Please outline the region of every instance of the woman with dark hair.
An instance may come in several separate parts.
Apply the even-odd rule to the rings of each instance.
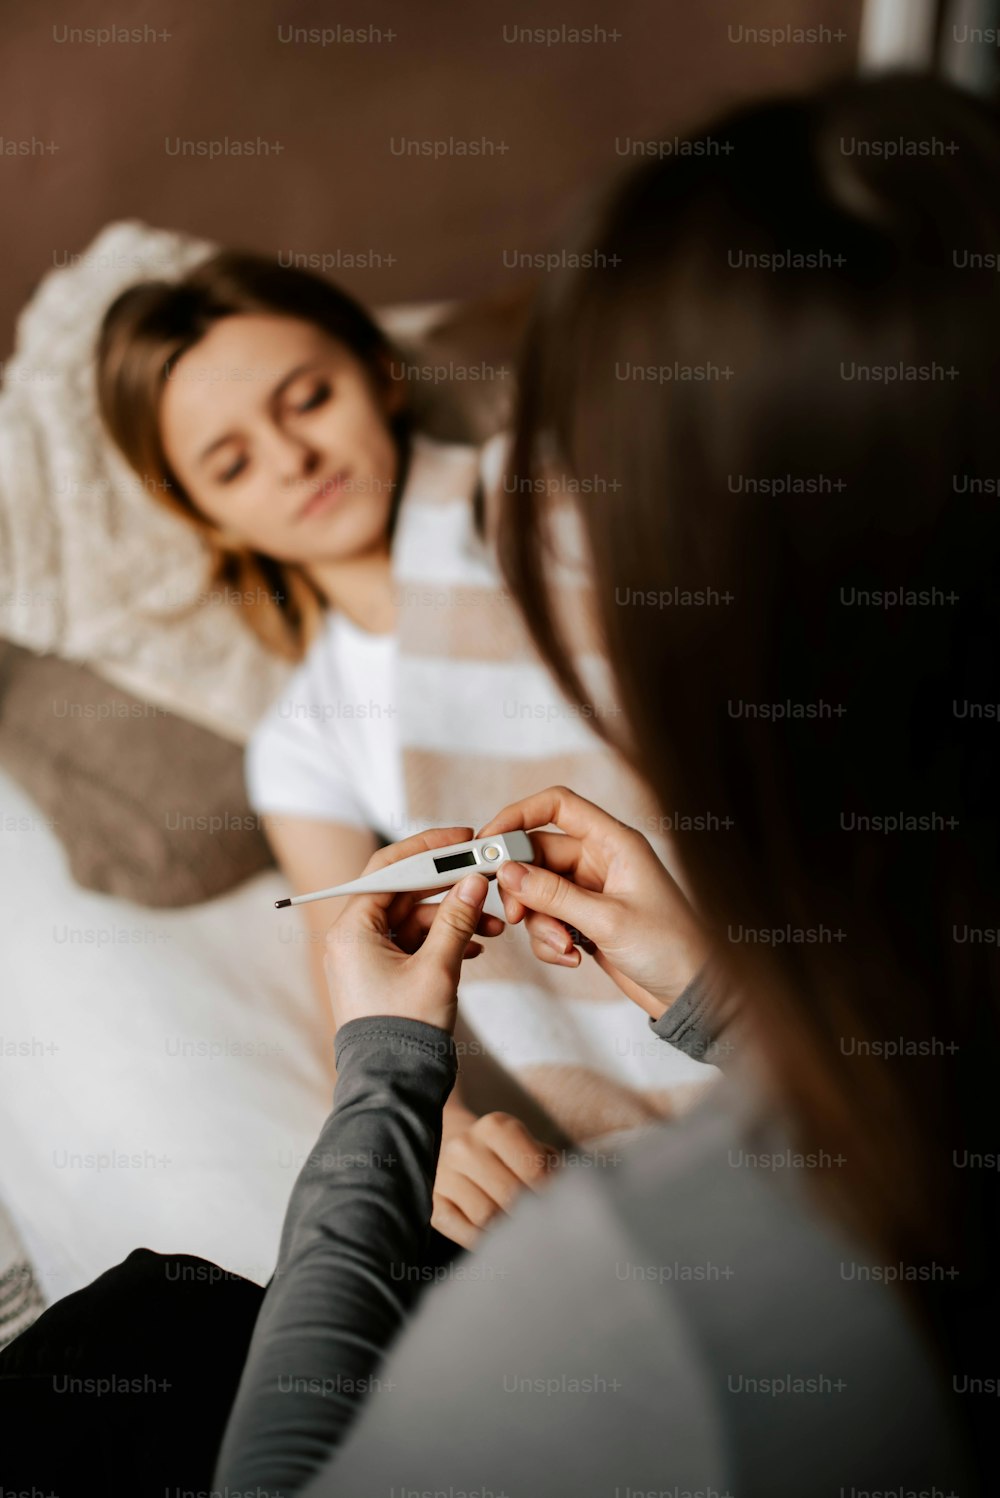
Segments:
[[[885,79],[745,110],[692,141],[690,153],[644,165],[617,186],[585,241],[618,270],[568,270],[541,305],[522,370],[520,423],[502,543],[507,574],[546,657],[582,703],[590,700],[550,606],[551,530],[533,476],[615,474],[620,497],[577,502],[599,619],[623,712],[622,746],[660,799],[697,828],[677,839],[707,962],[679,999],[672,936],[685,904],[640,835],[560,789],[507,808],[483,831],[532,828],[542,866],[501,871],[509,919],[564,919],[674,1044],[729,1040],[728,1075],[684,1124],[654,1131],[617,1171],[572,1173],[491,1236],[465,1281],[434,1292],[384,1365],[380,1360],[410,1301],[404,1273],[423,1235],[443,1100],[455,1071],[449,1039],[455,956],[476,912],[451,896],[421,951],[393,947],[404,907],[360,896],[332,929],[327,964],[338,1029],[339,1094],[322,1145],[406,1159],[405,1168],[307,1170],[291,1199],[279,1269],[262,1308],[216,1476],[221,1484],[309,1495],[433,1489],[585,1494],[693,1490],[776,1495],[940,1488],[965,1494],[985,1471],[996,1321],[996,1112],[986,1071],[997,1051],[998,799],[995,744],[1000,526],[993,487],[1000,468],[1000,290],[988,259],[1000,241],[1000,135],[984,107],[932,81]],[[349,1433],[356,1397],[377,1382]]]

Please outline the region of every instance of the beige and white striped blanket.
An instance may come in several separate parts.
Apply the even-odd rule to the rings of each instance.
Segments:
[[[392,547],[398,609],[398,707],[410,827],[483,823],[508,802],[553,784],[565,783],[649,835],[664,857],[656,808],[635,777],[599,740],[587,721],[559,692],[537,654],[498,572],[491,547],[478,533],[472,496],[481,482],[490,496],[486,511],[492,516],[502,477],[503,445],[493,444],[484,453],[420,441],[416,447]],[[532,955],[522,928],[511,928],[466,970],[460,993],[463,1014],[479,1038],[570,1137],[582,1141],[645,1125],[674,1113],[705,1083],[706,1068],[675,1052],[650,1034],[645,1017],[587,956],[576,970],[543,965]],[[562,603],[585,630],[583,592],[568,581]],[[583,640],[579,656],[588,677],[602,674],[592,641]]]

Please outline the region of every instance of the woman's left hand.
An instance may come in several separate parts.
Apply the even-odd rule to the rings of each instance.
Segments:
[[[450,889],[440,905],[421,906],[419,902],[434,891],[357,895],[350,898],[326,935],[325,968],[336,1027],[362,1017],[391,1016],[418,1020],[450,1032],[454,1029],[457,1009],[457,990],[463,960],[483,950],[472,936],[497,936],[505,924],[496,917],[481,914],[489,883],[482,875],[470,875]],[[473,835],[471,827],[428,830],[375,852],[363,872],[368,873],[420,852],[468,840]]]

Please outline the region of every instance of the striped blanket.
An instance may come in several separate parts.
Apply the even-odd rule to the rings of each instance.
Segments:
[[[603,745],[579,710],[561,695],[541,662],[498,572],[492,549],[480,533],[474,494],[486,494],[487,534],[503,479],[503,446],[493,442],[484,453],[420,441],[416,447],[393,541],[393,570],[398,609],[398,707],[410,827],[484,823],[506,803],[555,783],[566,784],[645,833],[666,858],[656,807],[632,773]],[[570,1138],[584,1141],[643,1126],[676,1112],[705,1082],[706,1070],[650,1035],[644,1016],[587,956],[576,970],[542,965],[531,953],[523,928],[511,928],[466,970],[460,993],[462,1013],[486,1049],[500,1060]],[[603,664],[587,631],[584,589],[569,579],[560,602],[575,622],[581,665],[588,679],[600,679]]]

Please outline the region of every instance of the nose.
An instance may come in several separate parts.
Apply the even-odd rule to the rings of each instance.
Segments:
[[[291,432],[276,423],[269,426],[267,434],[267,455],[281,483],[287,486],[309,475],[317,466],[319,459],[318,451],[302,436]]]

